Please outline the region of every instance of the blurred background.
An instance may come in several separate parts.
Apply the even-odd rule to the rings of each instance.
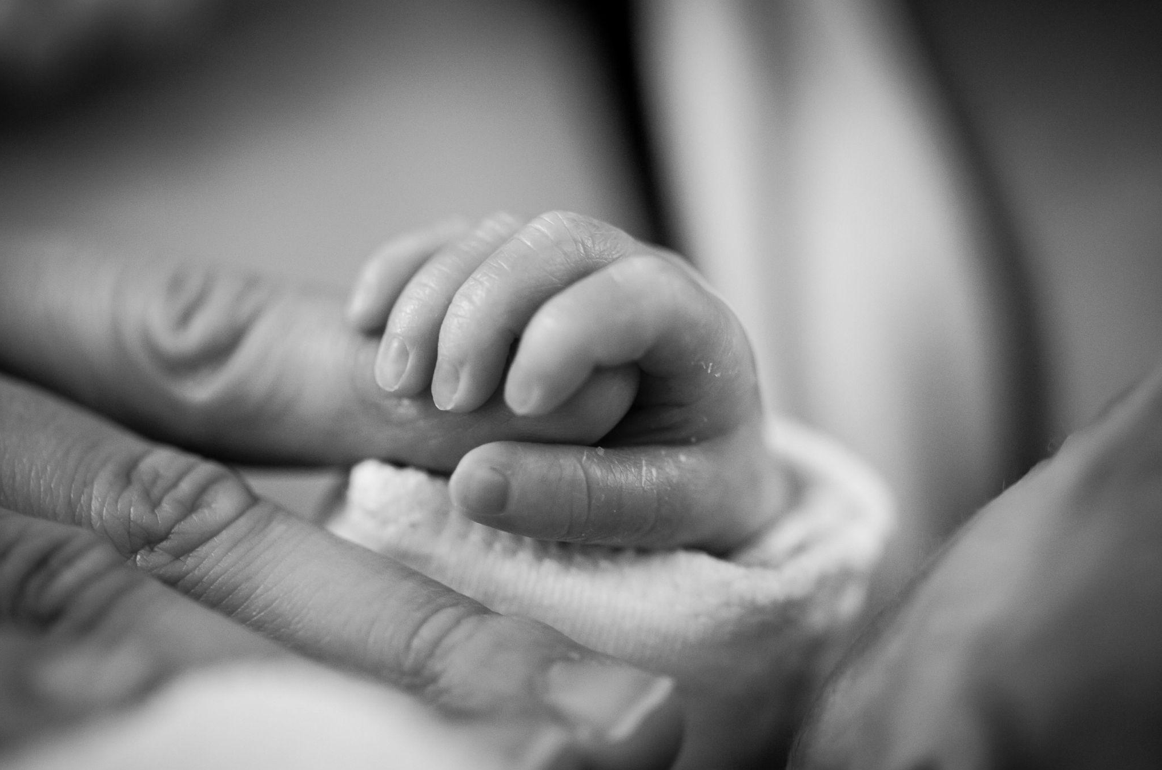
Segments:
[[[101,245],[213,260],[342,293],[363,259],[386,237],[454,213],[475,217],[502,209],[526,215],[558,207],[583,212],[687,253],[734,304],[758,350],[768,404],[837,435],[869,458],[896,488],[905,524],[893,562],[902,576],[958,522],[1002,489],[1158,360],[1162,310],[1162,4],[839,0],[641,0],[634,2],[263,0],[0,0],[0,232],[64,231]],[[252,470],[257,489],[302,512],[314,510],[339,471]]]

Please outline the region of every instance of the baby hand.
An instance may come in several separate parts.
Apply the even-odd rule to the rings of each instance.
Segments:
[[[378,383],[393,395],[419,397],[429,388],[436,407],[449,412],[473,411],[494,397],[503,379],[503,400],[516,416],[545,416],[565,402],[598,370],[624,368],[639,378],[636,397],[615,427],[595,447],[499,442],[476,447],[461,459],[450,481],[454,501],[470,518],[497,528],[543,539],[648,547],[697,546],[724,552],[764,527],[778,511],[782,490],[780,475],[764,449],[757,381],[751,351],[736,316],[683,259],[640,241],[609,225],[570,213],[550,212],[525,223],[501,214],[471,227],[452,222],[388,246],[368,262],[352,294],[349,317],[364,332],[384,331],[375,370]]]

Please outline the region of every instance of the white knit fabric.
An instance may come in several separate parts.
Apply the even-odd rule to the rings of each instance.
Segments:
[[[726,559],[691,550],[652,552],[542,542],[500,532],[466,519],[451,508],[445,479],[369,460],[352,470],[345,504],[328,525],[334,533],[399,560],[499,612],[530,617],[549,624],[586,646],[675,677],[688,706],[686,766],[697,766],[711,750],[720,761],[724,741],[745,756],[794,716],[803,688],[862,605],[868,579],[893,525],[891,498],[877,476],[828,439],[799,426],[782,422],[770,426],[767,439],[773,461],[788,465],[798,486],[793,505],[760,537]]]

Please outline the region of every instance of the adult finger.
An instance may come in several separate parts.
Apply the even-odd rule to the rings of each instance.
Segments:
[[[590,444],[616,425],[635,395],[636,382],[628,372],[603,372],[564,408],[545,418],[516,418],[498,397],[473,414],[443,414],[427,397],[401,398],[385,393],[373,380],[377,343],[349,327],[338,297],[286,290],[260,279],[202,265],[113,257],[57,242],[0,249],[0,369],[42,383],[153,437],[191,447],[224,459],[272,464],[344,464],[371,456],[448,471],[470,447],[496,440],[561,441]]]
[[[129,705],[173,676],[191,669],[225,661],[289,658],[289,654],[268,640],[199,605],[129,567],[109,544],[90,531],[25,517],[0,508],[0,629],[9,628],[6,638],[11,647],[0,662],[5,671],[0,718],[0,744],[25,738],[50,727],[71,723],[87,715]]]
[[[693,445],[677,446],[603,447],[546,446],[500,441],[468,452],[451,477],[450,491],[454,504],[469,517],[492,527],[539,539],[646,548],[699,547],[715,553],[726,553],[768,525],[782,506],[786,492],[783,476],[775,461],[766,457],[757,425]]]
[[[499,383],[512,342],[520,336],[531,316],[545,301],[579,279],[619,258],[650,250],[625,233],[605,223],[567,212],[550,212],[535,218],[499,247],[456,291],[439,331],[439,375],[433,381],[434,392],[440,392],[439,403],[452,411],[471,411],[486,401]]]
[[[59,636],[83,636],[101,643],[116,644],[132,636],[146,648],[149,656],[136,662],[157,673],[141,679],[151,679],[163,672],[229,659],[285,657],[286,652],[277,645],[184,597],[138,571],[128,568],[123,557],[106,541],[92,531],[16,514],[0,507],[0,620],[16,622],[41,631],[51,631]]]
[[[577,760],[568,732],[555,723],[506,720],[445,721],[395,695],[312,665],[258,634],[206,608],[127,565],[109,543],[90,531],[0,511],[0,674],[0,750],[99,715],[104,721],[100,739],[89,748],[101,757],[113,752],[127,758],[144,745],[166,746],[157,733],[165,733],[176,709],[185,730],[199,729],[223,742],[232,732],[225,714],[243,708],[265,707],[269,732],[253,724],[213,763],[238,762],[257,751],[274,758],[287,740],[287,730],[308,731],[310,741],[337,744],[325,747],[334,758],[363,759],[350,734],[318,728],[320,707],[349,720],[394,719],[378,726],[380,762],[386,757],[427,752],[433,763],[443,754],[417,741],[409,748],[401,730],[422,730],[428,740],[461,745],[456,767],[546,768]],[[169,691],[160,709],[155,698],[146,714],[133,714],[130,710],[179,676],[192,682],[215,682],[212,709],[184,683]],[[299,712],[286,707],[287,700],[313,703],[308,724],[295,724]],[[188,680],[190,673],[229,662],[233,665],[222,674],[202,674]],[[68,756],[92,763],[79,746]],[[235,705],[241,685],[246,687],[247,701]],[[109,720],[111,713],[122,712],[124,724]],[[283,732],[277,746],[270,741],[276,729]],[[277,675],[280,685],[273,689],[269,680]],[[275,702],[262,702],[266,691]],[[385,698],[394,710],[381,708]]]
[[[390,310],[406,283],[421,265],[454,238],[462,236],[468,228],[468,222],[462,218],[452,218],[421,229],[389,239],[376,250],[363,265],[348,297],[347,318],[358,330],[368,333],[381,331],[386,323]]]
[[[345,542],[253,495],[237,476],[216,464],[144,440],[32,388],[0,379],[0,506],[93,530],[113,546],[121,558],[205,604],[310,657],[369,674],[413,692],[450,713],[551,720],[569,729],[598,767],[622,767],[627,759],[654,765],[671,759],[681,728],[670,682],[588,651],[544,625],[498,615],[391,560]]]
[[[478,223],[467,236],[450,244],[424,265],[412,276],[391,309],[376,364],[376,380],[386,390],[401,395],[415,395],[432,383],[433,370],[437,368],[436,352],[440,326],[453,297],[468,276],[502,243],[520,228],[520,222],[508,214],[498,213]]]

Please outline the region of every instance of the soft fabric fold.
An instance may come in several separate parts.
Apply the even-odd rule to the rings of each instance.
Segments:
[[[553,626],[583,645],[676,678],[687,707],[687,737],[679,767],[746,766],[781,749],[808,693],[863,606],[870,576],[895,522],[891,498],[878,476],[834,442],[807,428],[782,420],[768,424],[767,441],[771,461],[785,465],[796,482],[792,503],[757,539],[724,558],[693,550],[657,552],[543,542],[502,532],[468,520],[452,508],[445,480],[418,470],[368,460],[352,469],[345,500],[328,525],[334,533],[396,559],[502,613],[530,617]]]

